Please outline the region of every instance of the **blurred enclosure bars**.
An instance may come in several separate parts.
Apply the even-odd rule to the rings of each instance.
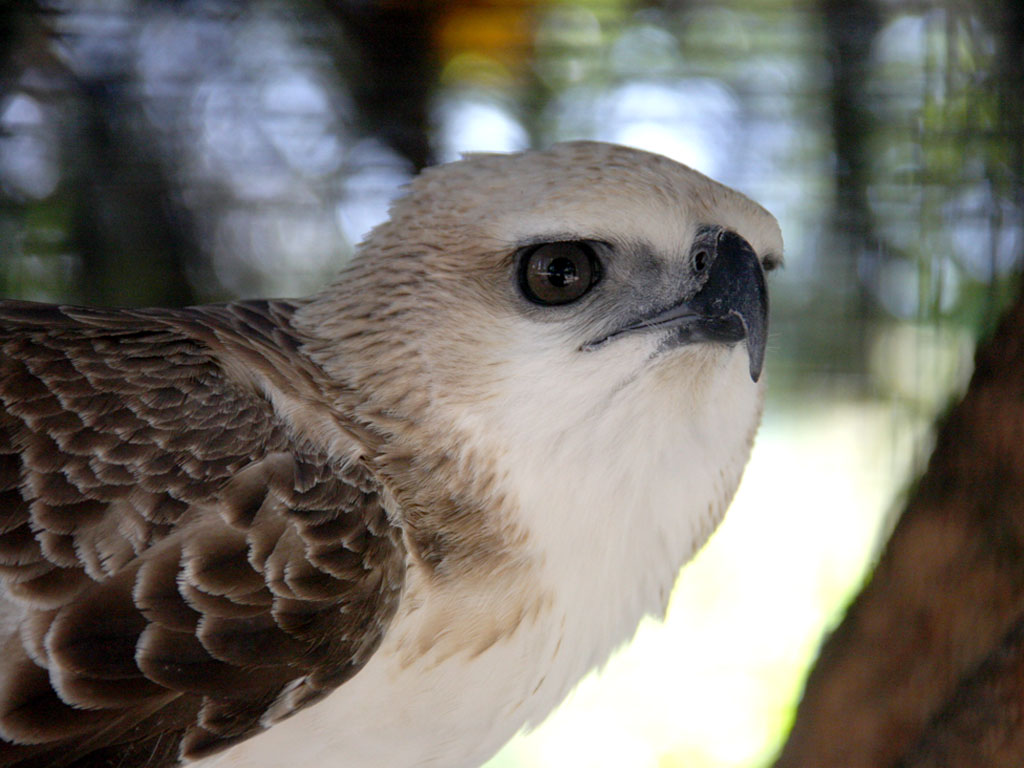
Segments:
[[[494,765],[722,766],[767,763],[782,745],[821,632],[838,619],[874,557],[897,489],[919,472],[930,449],[930,421],[967,386],[976,339],[988,336],[1015,293],[1022,260],[1024,200],[1024,10],[1017,0],[906,3],[878,0],[761,1],[497,0],[307,0],[248,2],[225,0],[0,0],[0,296],[113,305],[176,305],[244,296],[304,294],[334,274],[404,181],[425,165],[477,150],[510,151],[576,137],[616,141],[667,154],[751,195],[779,216],[787,242],[787,269],[774,281],[769,413],[743,491],[724,529],[683,581],[671,616],[687,639],[708,635],[713,672],[705,678],[686,661],[708,649],[676,645],[660,657],[653,629],[642,628],[632,660],[611,663],[608,679],[662,678],[678,665],[671,693],[613,688],[631,714],[598,715],[587,682],[574,702],[617,743],[571,737],[574,721],[568,713],[496,758]],[[958,663],[934,662],[932,696],[863,728],[865,753],[800,752],[811,742],[830,738],[811,710],[827,706],[829,671],[818,671],[822,695],[809,694],[786,765],[824,754],[854,764],[895,764],[931,722],[966,728],[946,703],[968,678],[984,682],[985,658],[1008,631],[1002,658],[1013,659],[1015,606],[1021,604],[1023,489],[990,486],[1019,478],[1009,449],[1006,474],[975,479],[974,495],[1003,499],[996,536],[980,543],[965,534],[974,556],[999,545],[998,573],[969,598],[998,614],[978,648],[947,647]],[[930,650],[910,642],[902,659],[881,661],[892,638],[883,633],[858,647],[857,679],[873,679]],[[878,608],[919,619],[889,628],[901,637],[944,637],[948,627],[907,604]],[[1003,328],[1000,349],[1018,353],[1024,314]],[[1024,402],[1024,385],[997,388],[993,397]],[[925,745],[906,764],[943,764]],[[956,576],[957,555],[928,575]],[[997,418],[1024,424],[1019,404]],[[983,409],[972,416],[981,433],[992,413]],[[929,486],[939,499],[947,485],[941,477]],[[1024,739],[1010,724],[1003,740]],[[725,623],[722,604],[739,606]],[[856,477],[849,490],[831,480]]]

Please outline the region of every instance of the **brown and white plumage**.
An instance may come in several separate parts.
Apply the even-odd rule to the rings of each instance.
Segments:
[[[339,282],[309,300],[247,302],[182,310],[98,310],[0,301],[0,640],[0,766],[167,765],[220,752],[227,764],[475,765],[524,725],[539,722],[578,679],[631,635],[641,615],[662,611],[677,570],[714,528],[737,485],[760,413],[765,300],[760,265],[781,257],[781,238],[771,216],[742,196],[664,158],[610,145],[581,142],[518,156],[480,156],[424,173],[364,245]],[[540,273],[557,301],[531,298],[524,264],[545,242],[590,258],[594,272],[582,295],[562,301],[564,274]]]
[[[197,756],[250,735],[285,685],[301,677],[288,703],[297,707],[318,699],[355,673],[375,650],[397,605],[405,565],[400,533],[386,518],[375,478],[364,468],[295,433],[260,390],[260,376],[302,399],[326,396],[313,365],[277,371],[299,348],[288,323],[295,306],[284,302],[258,302],[183,311],[102,311],[7,302],[0,306],[0,515],[0,567],[7,598],[6,619],[19,625],[5,643],[0,684],[0,733],[8,743],[0,751],[2,765],[155,764],[178,756],[177,730],[182,730],[185,755]],[[252,365],[247,381],[226,369]]]

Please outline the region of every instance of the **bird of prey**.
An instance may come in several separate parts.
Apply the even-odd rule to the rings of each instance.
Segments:
[[[307,299],[250,301],[179,309],[100,309],[6,301],[0,310],[0,766],[163,766],[198,760],[221,766],[479,766],[521,728],[539,723],[583,675],[631,637],[644,614],[662,614],[678,571],[715,528],[738,484],[760,418],[768,303],[764,272],[780,262],[783,244],[775,218],[745,196],[664,157],[609,144],[576,141],[514,155],[481,154],[423,172],[367,238],[338,281]]]

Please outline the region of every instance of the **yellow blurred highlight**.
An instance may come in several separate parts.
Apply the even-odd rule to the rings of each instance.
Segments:
[[[486,89],[494,89],[500,92],[512,86],[514,79],[507,66],[492,57],[476,52],[465,52],[453,56],[442,69],[440,79],[442,84],[449,87],[456,86],[470,86]]]
[[[440,20],[436,29],[437,45],[442,61],[446,62],[460,54],[471,52],[497,61],[509,67],[523,67],[533,48],[533,15],[535,6],[542,4],[544,0],[520,0],[516,2],[494,2],[454,3],[450,5],[448,11]]]

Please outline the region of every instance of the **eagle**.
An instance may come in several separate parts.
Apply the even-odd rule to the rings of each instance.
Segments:
[[[0,766],[318,765],[346,767],[479,766],[519,730],[541,722],[581,678],[632,636],[642,616],[663,615],[677,572],[716,528],[739,483],[761,415],[768,312],[765,274],[782,260],[782,237],[773,215],[743,195],[665,157],[612,144],[571,142],[516,154],[478,154],[423,171],[364,241],[337,281],[304,299],[243,301],[178,309],[108,309],[3,301],[0,310]]]

